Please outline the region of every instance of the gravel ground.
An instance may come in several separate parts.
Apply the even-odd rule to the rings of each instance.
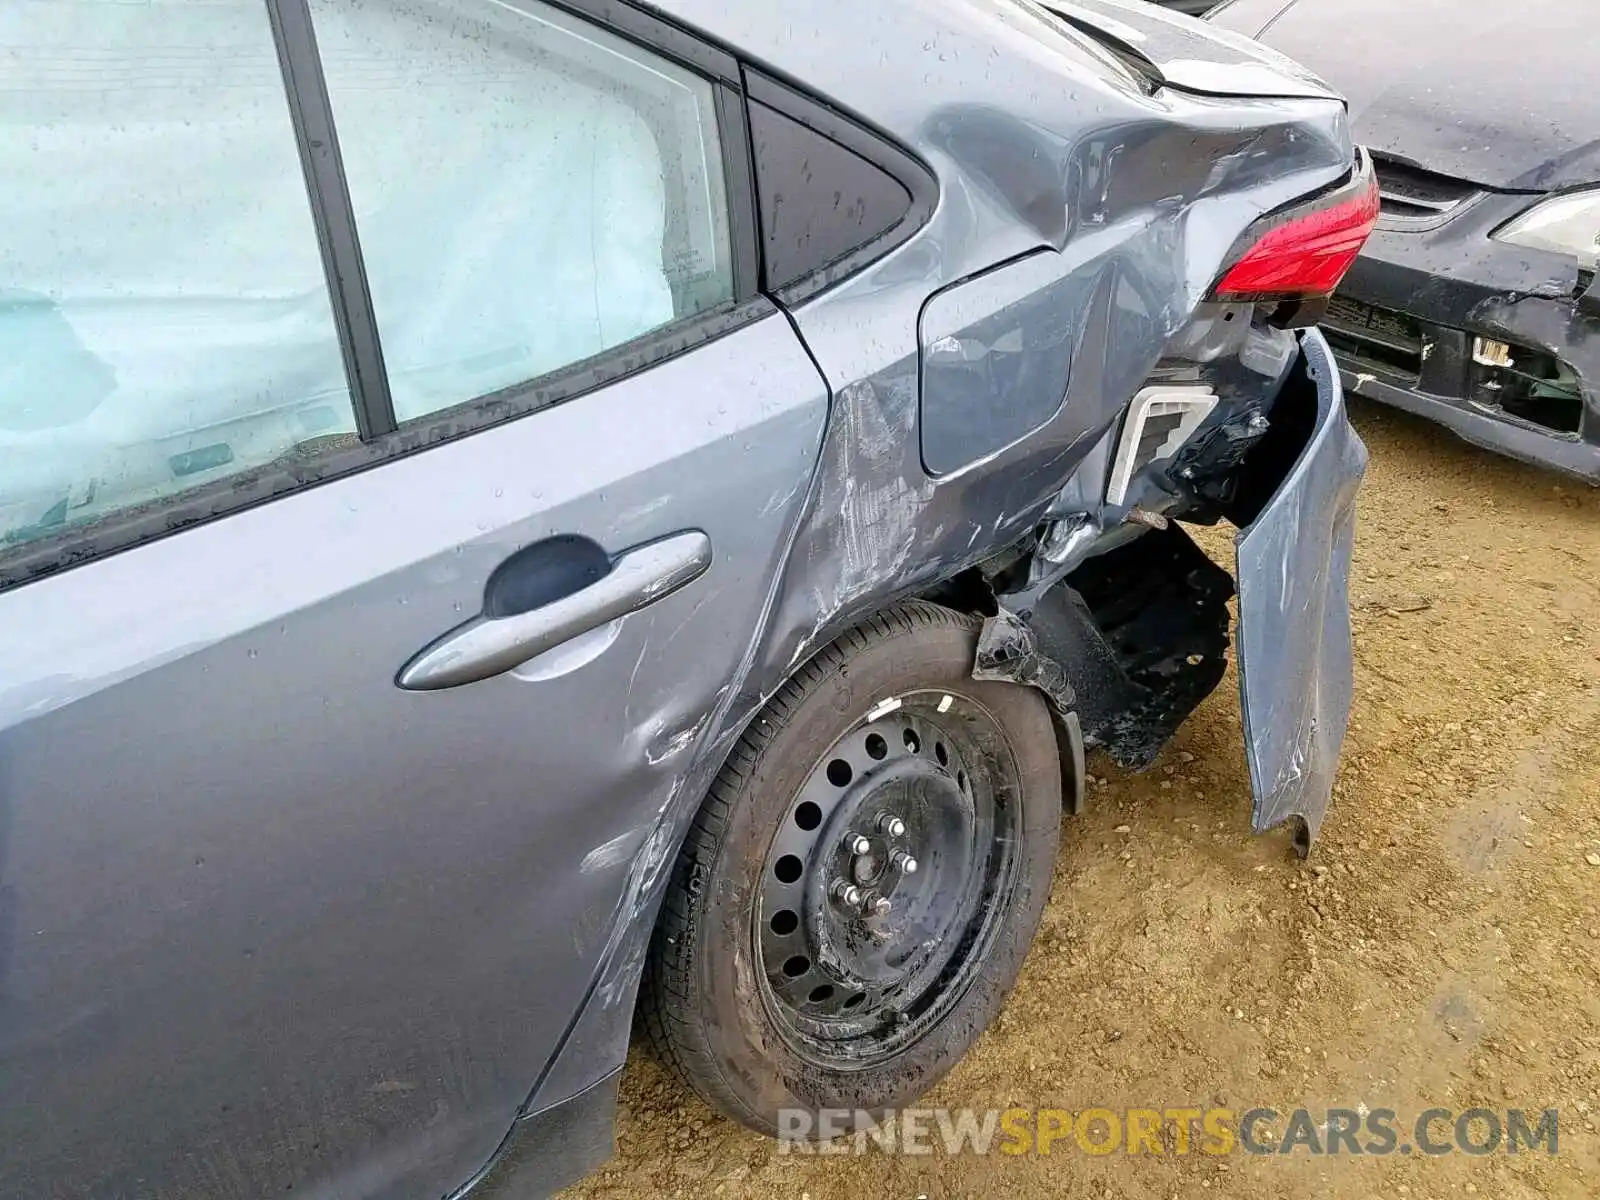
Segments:
[[[1359,406],[1354,416],[1372,452],[1352,580],[1357,664],[1356,702],[1337,799],[1309,861],[1295,860],[1284,836],[1250,837],[1248,787],[1231,680],[1197,712],[1153,773],[1126,777],[1098,762],[1088,812],[1066,823],[1052,900],[1020,981],[1000,1021],[924,1103],[981,1108],[1032,1107],[1392,1107],[1406,1120],[1429,1107],[1561,1108],[1560,1153],[1442,1157],[1087,1156],[1068,1139],[1050,1155],[797,1157],[719,1118],[637,1050],[624,1079],[616,1158],[570,1197],[932,1198],[1083,1196],[1152,1200],[1218,1194],[1234,1197],[1590,1197],[1600,1191],[1600,608],[1600,493],[1480,452],[1399,413]],[[1209,530],[1207,549],[1225,556],[1229,535]]]

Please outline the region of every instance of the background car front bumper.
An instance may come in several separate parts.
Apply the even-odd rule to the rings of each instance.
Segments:
[[[1488,195],[1477,200],[1447,222],[1427,231],[1381,226],[1346,279],[1323,322],[1350,391],[1436,420],[1467,440],[1522,460],[1550,467],[1600,482],[1600,296],[1592,283],[1585,292],[1574,260],[1493,241],[1487,234],[1528,204],[1529,197]],[[1537,390],[1572,396],[1555,401],[1527,396],[1532,376],[1560,374],[1561,385]]]

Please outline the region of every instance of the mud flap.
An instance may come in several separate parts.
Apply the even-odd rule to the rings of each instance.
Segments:
[[[1351,706],[1353,666],[1348,587],[1355,522],[1355,497],[1366,468],[1367,451],[1346,417],[1340,376],[1325,340],[1315,329],[1301,335],[1302,359],[1273,409],[1274,426],[1292,430],[1298,407],[1310,432],[1283,477],[1236,539],[1238,598],[1237,655],[1246,748],[1254,795],[1253,827],[1258,833],[1297,818],[1296,845],[1303,854],[1318,831],[1331,796]]]

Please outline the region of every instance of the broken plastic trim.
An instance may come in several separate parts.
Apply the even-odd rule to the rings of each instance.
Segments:
[[[1062,758],[1070,776],[1064,800],[1068,812],[1075,815],[1083,810],[1086,778],[1086,746],[1080,718],[1075,708],[1077,697],[1060,664],[1040,651],[1035,635],[1021,617],[1001,606],[994,616],[986,618],[980,633],[972,675],[975,680],[1007,682],[1037,688],[1050,700]]]
[[[1009,682],[1035,687],[1046,695],[1063,716],[1072,712],[1076,703],[1076,695],[1061,666],[1040,651],[1035,635],[1021,617],[1001,607],[996,615],[986,618],[980,633],[972,676],[975,680]]]
[[[1217,406],[1218,396],[1211,386],[1158,385],[1144,388],[1135,397],[1126,417],[1118,441],[1106,495],[1106,504],[1116,506],[1123,505],[1135,474],[1152,463],[1170,458],[1179,451]]]

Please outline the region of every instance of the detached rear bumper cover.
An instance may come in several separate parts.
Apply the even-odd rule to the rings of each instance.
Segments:
[[[1305,823],[1298,840],[1303,850],[1318,831],[1331,796],[1352,700],[1353,666],[1348,588],[1355,521],[1355,497],[1365,472],[1368,452],[1346,417],[1340,374],[1327,343],[1318,331],[1301,336],[1305,364],[1316,386],[1317,420],[1307,444],[1257,518],[1236,539],[1239,616],[1237,643],[1244,731],[1254,795],[1253,828],[1260,833],[1298,816]]]

